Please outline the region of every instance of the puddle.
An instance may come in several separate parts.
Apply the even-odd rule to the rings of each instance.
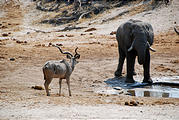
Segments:
[[[128,95],[139,97],[156,97],[160,98],[158,97],[171,98],[179,98],[179,86],[174,87],[172,86],[173,87],[169,86],[157,85],[151,85],[153,86],[149,86],[145,88],[146,87],[142,88],[128,89],[125,90]]]
[[[154,78],[154,83],[152,85],[148,84],[146,84],[139,82],[133,83],[131,84],[125,83],[125,78],[112,78],[105,81],[106,84],[112,87],[116,90],[120,89],[119,88],[123,89],[125,94],[128,95],[139,97],[155,97],[160,98],[158,97],[169,98],[179,98],[179,76],[174,76],[172,77],[166,77]]]

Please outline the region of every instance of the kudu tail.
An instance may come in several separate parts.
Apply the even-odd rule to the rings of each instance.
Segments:
[[[45,81],[47,77],[46,74],[46,67],[43,68],[44,79]]]

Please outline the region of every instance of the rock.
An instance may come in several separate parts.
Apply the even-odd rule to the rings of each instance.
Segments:
[[[48,45],[49,48],[52,44],[51,41]]]
[[[3,38],[4,37],[7,37],[8,35],[8,33],[2,33]]]
[[[98,30],[95,28],[90,28],[86,30],[84,31],[87,32]]]
[[[59,43],[55,44],[58,46],[63,46],[63,44]]]
[[[1,56],[0,55],[0,59],[5,59],[5,57]]]
[[[15,61],[15,58],[10,58],[10,61]]]
[[[42,46],[40,45],[42,44],[38,44],[34,46],[39,47]]]
[[[138,102],[136,101],[130,101],[130,105],[135,106],[139,105],[138,104]]]
[[[6,91],[0,90],[0,93],[8,93]]]
[[[109,34],[112,35],[116,34],[116,31],[113,31]]]
[[[16,38],[12,38],[13,41],[16,41]]]
[[[175,64],[179,63],[179,60],[172,60],[169,62]]]
[[[140,105],[144,105],[144,103],[140,103]]]
[[[7,45],[4,43],[0,43],[0,45]]]
[[[34,89],[39,90],[43,90],[45,89],[41,86],[33,86],[30,88]]]
[[[112,44],[111,43],[111,47],[114,47],[116,45]]]
[[[89,33],[89,35],[93,35],[93,33]]]
[[[132,106],[138,106],[139,102],[137,101],[131,100],[130,102],[126,101],[125,104],[125,105]]]
[[[67,37],[74,37],[74,35],[70,35],[66,34]]]
[[[126,100],[125,105],[129,105],[129,101],[128,103]]]
[[[82,33],[80,34],[81,36],[85,35],[87,35]]]
[[[7,26],[3,26],[0,28],[4,29],[8,27]]]
[[[100,42],[90,42],[92,43],[88,43],[91,44],[100,44]]]
[[[21,41],[18,40],[15,42],[20,44],[25,42]]]
[[[64,37],[64,35],[60,35],[57,37]]]

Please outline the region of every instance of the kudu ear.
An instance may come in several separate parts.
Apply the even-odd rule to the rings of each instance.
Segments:
[[[81,58],[80,57],[80,55],[78,54],[74,57],[77,59]]]
[[[66,59],[71,59],[71,57],[68,53],[66,57],[68,58]]]

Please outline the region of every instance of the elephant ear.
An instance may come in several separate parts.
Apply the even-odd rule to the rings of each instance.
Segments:
[[[153,43],[154,35],[152,27],[150,24],[145,25],[145,28],[144,29],[147,36],[147,40],[151,46]]]
[[[130,30],[131,30],[130,34],[130,38],[133,39],[134,37],[134,35],[136,31],[137,27],[135,23],[132,23]]]

